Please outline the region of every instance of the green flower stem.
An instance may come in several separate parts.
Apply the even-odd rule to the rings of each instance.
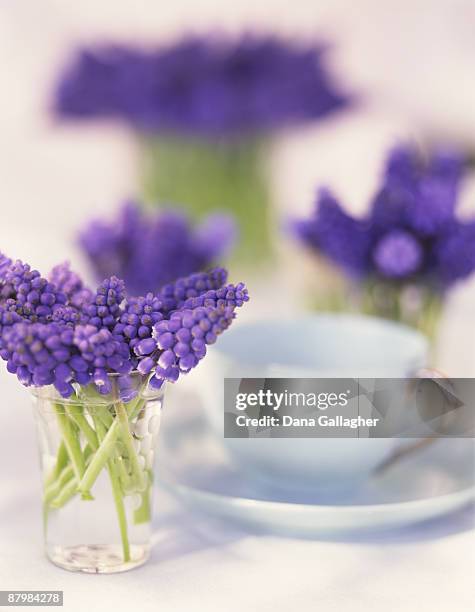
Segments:
[[[126,493],[133,489],[133,481],[125,465],[124,460],[118,448],[119,441],[118,443],[117,441],[114,450],[114,458],[123,492]],[[97,432],[102,431],[107,432],[114,420],[108,409],[102,405],[97,405],[92,410],[93,414],[93,418]]]
[[[118,475],[112,460],[108,460],[107,467],[111,484],[118,517],[120,531],[123,551],[123,558],[124,562],[130,561],[130,548],[128,536],[127,519]]]
[[[63,441],[72,464],[75,476],[79,482],[82,478],[85,471],[85,463],[78,436],[62,405],[55,403],[54,405]],[[83,491],[84,495],[88,495],[90,491]]]
[[[121,487],[123,494],[126,495],[132,493],[134,489],[134,485],[133,480],[127,469],[125,465],[124,458],[117,451],[113,459],[118,474]]]
[[[89,491],[97,479],[101,471],[114,451],[114,447],[120,432],[120,423],[118,419],[115,419],[98,448],[84,474],[79,482],[78,491],[84,495],[90,494]]]
[[[422,332],[426,334],[432,343],[434,342],[438,324],[442,311],[443,301],[441,296],[436,293],[428,293],[421,313],[417,321],[417,326]]]
[[[130,430],[130,425],[126,409],[122,403],[118,402],[116,406],[117,418],[120,422],[121,426],[121,439],[125,445],[129,461],[133,479],[139,491],[143,491],[146,486],[146,479],[145,474],[139,463],[137,454],[133,443],[133,439]]]
[[[78,427],[83,434],[89,445],[93,450],[97,450],[98,446],[98,441],[96,433],[89,423],[84,415],[83,409],[81,405],[75,404],[69,404],[65,405],[66,411],[71,420],[75,422]]]
[[[58,509],[65,505],[71,499],[72,499],[77,492],[77,488],[78,482],[76,477],[73,477],[63,488],[60,493],[49,505],[51,508]]]
[[[56,482],[45,489],[44,494],[44,506],[50,505],[51,507],[58,508],[65,504],[70,498],[69,494],[64,497],[65,501],[57,501],[63,499],[64,490],[70,485],[73,479],[77,486],[77,480],[74,474],[74,471],[71,465],[68,465],[61,473]],[[90,447],[86,446],[84,450],[84,457],[87,466],[89,463],[93,453]]]
[[[134,512],[134,524],[140,524],[150,522],[151,518],[151,489],[153,481],[153,475],[152,471],[147,471],[148,483],[146,489],[142,494],[142,502],[140,506]]]
[[[120,530],[124,562],[130,561],[130,547],[128,535],[127,519],[123,499],[119,477],[115,465],[114,460],[110,459],[107,462],[107,468],[111,484]],[[97,434],[102,446],[107,437],[108,433],[100,420],[96,417],[95,421]]]
[[[94,411],[94,414],[98,416],[105,429],[108,430],[111,426],[114,420],[114,418],[106,406],[102,405],[95,405],[90,411],[90,412]],[[97,423],[96,428],[97,430]]]
[[[137,417],[147,401],[144,398],[138,397],[127,404],[126,406],[130,421],[132,421]]]
[[[48,476],[46,478],[44,484],[45,489],[49,485],[53,483],[59,476],[63,469],[65,468],[69,461],[69,457],[64,441],[61,441],[58,451],[55,465]]]
[[[119,478],[123,493],[125,494],[133,490],[134,486],[134,482],[125,465],[124,459],[118,448],[119,442],[117,440],[114,451],[114,460],[116,468],[118,472]],[[96,414],[96,418],[99,422],[96,425],[96,430],[105,427],[106,432],[110,427],[114,420],[108,409],[104,406],[96,406],[94,409]],[[122,432],[119,435],[121,439]]]
[[[58,496],[62,489],[74,476],[74,471],[71,465],[65,467],[59,476],[56,481],[47,486],[44,490],[44,503],[49,504],[54,498]]]

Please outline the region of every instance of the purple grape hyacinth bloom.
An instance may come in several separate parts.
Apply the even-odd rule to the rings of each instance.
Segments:
[[[364,220],[355,219],[345,212],[329,190],[323,188],[319,193],[314,217],[309,220],[302,220],[296,221],[294,226],[298,236],[306,243],[319,250],[336,263],[341,266],[352,276],[363,274],[367,267],[368,251],[368,238],[367,225]]]
[[[373,253],[374,262],[379,272],[384,276],[390,278],[398,278],[407,277],[415,273],[418,269],[422,262],[423,254],[423,250],[421,245],[414,236],[407,232],[400,230],[395,230],[382,237],[375,247]]]
[[[9,372],[15,373],[20,381],[27,386],[32,384],[36,386],[54,385],[62,395],[69,396],[73,390],[71,383],[73,370],[68,363],[74,355],[73,340],[73,330],[57,323],[31,323],[22,321],[10,327],[5,337],[5,344],[8,355],[7,368]]]
[[[227,279],[227,272],[224,268],[218,267],[208,272],[205,272],[192,274],[187,277],[177,279],[177,280],[162,287],[158,295],[163,302],[163,307],[165,311],[172,311],[182,307],[188,299],[199,296],[208,291],[217,289],[223,286]]]
[[[324,63],[325,49],[321,46],[307,46],[286,41],[274,36],[244,35],[236,40],[209,36],[184,38],[173,44],[149,50],[120,45],[106,45],[79,49],[61,75],[55,93],[54,109],[57,114],[65,118],[86,119],[97,117],[119,119],[146,133],[175,132],[209,137],[238,136],[245,134],[264,133],[298,122],[319,119],[349,104],[351,99],[338,89]]]
[[[19,260],[6,265],[6,260],[3,260],[3,270],[0,278],[1,294],[4,298],[10,298],[14,299],[16,309],[21,316],[35,322],[45,322],[50,319],[55,309],[66,303],[67,297],[53,284],[41,276],[39,272]]]
[[[88,364],[88,369],[93,367],[92,379],[102,394],[108,394],[111,390],[111,384],[107,373],[111,371],[121,374],[129,374],[132,369],[132,364],[129,358],[130,354],[126,342],[116,335],[113,335],[106,327],[98,328],[90,324],[79,325],[75,328],[73,341],[80,351],[81,358]]]
[[[346,213],[336,199],[326,190],[320,190],[314,216],[310,219],[295,222],[294,229],[299,239],[342,268],[347,275],[360,279],[370,278],[400,283],[409,282],[423,283],[438,292],[443,292],[455,282],[468,276],[475,270],[475,220],[463,221],[456,216],[456,205],[461,185],[468,166],[460,155],[446,151],[435,151],[426,156],[413,145],[395,147],[389,154],[381,185],[373,199],[368,213],[363,218],[356,218]]]
[[[87,319],[88,323],[99,328],[104,327],[110,330],[114,328],[119,318],[122,313],[121,306],[125,298],[125,285],[124,281],[114,276],[104,280],[99,286],[96,293],[91,302],[84,305],[82,310]]]
[[[155,378],[162,380],[176,381],[181,372],[187,372],[194,368],[206,354],[206,346],[214,343],[220,334],[229,327],[235,315],[233,306],[223,306],[218,308],[198,307],[194,309],[186,309],[174,312],[169,320],[157,323],[154,327],[153,335],[157,348],[162,351],[155,369]],[[149,360],[146,367],[153,366]]]
[[[79,309],[83,308],[86,304],[92,302],[93,294],[91,290],[84,285],[83,281],[78,274],[71,270],[69,262],[64,262],[53,268],[49,275],[49,281],[56,286],[58,290],[65,294],[72,307]]]
[[[143,339],[150,338],[152,334],[153,325],[164,318],[164,303],[160,298],[150,293],[143,297],[129,298],[126,307],[113,331],[114,335],[120,335],[127,339],[130,345],[131,349],[135,349],[138,343]]]
[[[225,285],[228,273],[221,268],[180,278],[164,287],[156,294],[149,293],[144,297],[127,297],[124,281],[115,277],[105,279],[93,293],[65,263],[53,269],[49,282],[23,262],[14,262],[0,254],[0,357],[7,362],[8,371],[17,375],[21,383],[27,386],[53,385],[65,399],[78,392],[78,386],[93,385],[99,393],[106,395],[112,392],[111,374],[116,376],[118,392],[122,401],[130,401],[138,392],[131,378],[132,372],[138,372],[143,378],[143,383],[159,387],[167,380],[174,382],[179,376],[196,366],[206,353],[206,345],[211,344],[235,317],[235,310],[249,300],[246,287],[242,283]]]
[[[220,258],[226,255],[234,242],[236,234],[236,225],[230,216],[222,214],[211,215],[200,225],[194,228],[185,215],[175,211],[165,210],[153,213],[144,213],[137,203],[128,202],[120,209],[116,218],[110,222],[98,220],[92,222],[80,233],[79,242],[98,280],[114,274],[124,279],[130,295],[144,295],[150,292],[156,292],[164,285],[175,279],[207,268]]]

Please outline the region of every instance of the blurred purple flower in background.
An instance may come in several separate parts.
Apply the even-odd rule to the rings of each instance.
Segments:
[[[407,232],[400,230],[395,230],[384,235],[381,239],[375,246],[373,253],[374,264],[379,273],[388,278],[400,278],[407,277],[417,272],[422,262],[423,253],[422,248],[417,239]]]
[[[130,202],[124,205],[113,221],[96,220],[89,223],[80,234],[79,242],[91,265],[97,280],[116,275],[124,280],[130,295],[144,295],[150,291],[155,292],[174,279],[208,268],[219,259],[224,257],[232,247],[236,233],[235,224],[230,216],[222,214],[209,215],[200,225],[194,227],[185,215],[176,211],[164,210],[147,213],[141,210],[138,204]]]
[[[350,100],[334,83],[323,62],[324,47],[292,43],[273,36],[260,36],[247,34],[236,40],[210,36],[184,38],[175,43],[149,50],[125,45],[105,45],[79,49],[61,76],[55,92],[55,111],[59,116],[81,119],[100,117],[121,119],[144,133],[178,132],[203,136],[239,136],[250,133],[264,133],[289,124],[320,118],[348,104]]]
[[[326,190],[320,191],[313,218],[295,222],[294,229],[301,240],[342,268],[346,275],[361,280],[383,280],[401,284],[407,282],[424,284],[441,293],[456,281],[468,277],[475,269],[475,220],[463,221],[457,218],[455,210],[461,184],[467,165],[462,157],[453,152],[436,151],[425,157],[415,146],[406,145],[394,148],[389,154],[381,186],[373,199],[368,214],[362,218],[355,218],[344,212],[336,199]]]

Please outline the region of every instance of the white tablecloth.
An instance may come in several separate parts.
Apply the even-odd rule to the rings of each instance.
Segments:
[[[470,507],[439,520],[395,532],[338,541],[300,540],[248,532],[182,508],[162,492],[158,493],[158,517],[155,524],[153,556],[149,563],[138,570],[114,576],[88,576],[66,572],[53,566],[43,556],[39,500],[40,494],[35,433],[27,392],[2,371],[0,375],[1,402],[0,417],[0,590],[37,589],[64,590],[65,609],[69,612],[92,610],[110,611],[135,610],[155,612],[271,611],[310,610],[365,612],[373,611],[466,612],[475,604],[474,580],[475,556],[474,510]]]

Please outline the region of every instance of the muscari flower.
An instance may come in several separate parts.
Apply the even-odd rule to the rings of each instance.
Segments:
[[[22,317],[18,314],[15,300],[10,298],[0,303],[0,357],[7,362],[10,357],[10,353],[7,349],[5,339],[8,333],[8,329],[16,323],[23,321]]]
[[[113,331],[115,335],[123,336],[129,343],[132,350],[142,340],[151,337],[154,324],[160,321],[164,318],[163,307],[163,300],[149,292],[145,297],[129,298],[126,306],[120,318]]]
[[[87,303],[83,306],[82,311],[88,323],[99,328],[105,327],[107,329],[112,330],[115,326],[122,312],[121,306],[125,297],[125,285],[124,281],[113,276],[101,282],[98,288],[90,303]]]
[[[196,366],[206,353],[206,345],[211,344],[222,331],[228,327],[235,315],[234,310],[248,300],[247,290],[243,284],[224,286],[227,274],[222,268],[181,278],[166,286],[156,295],[126,298],[124,281],[114,277],[104,280],[95,293],[89,291],[67,266],[56,267],[51,276],[62,290],[20,262],[13,262],[2,256],[0,260],[0,288],[8,287],[8,296],[0,300],[0,357],[7,362],[7,368],[26,386],[54,385],[62,396],[68,397],[75,392],[75,385],[93,384],[100,393],[107,394],[112,390],[110,374],[116,374],[120,397],[127,402],[137,393],[129,374],[135,369],[157,388],[166,380],[175,381],[179,375]],[[75,301],[78,294],[89,297],[85,300]]]
[[[160,387],[164,380],[175,382],[181,372],[186,372],[197,365],[206,353],[206,344],[212,344],[218,335],[228,327],[235,315],[233,311],[249,300],[248,291],[244,284],[222,286],[227,277],[226,271],[220,267],[208,273],[194,274],[186,278],[180,279],[164,288],[157,298],[153,306],[152,296],[148,296],[150,311],[145,321],[141,318],[133,319],[135,324],[130,326],[128,330],[120,325],[117,331],[132,338],[130,343],[138,359],[137,370],[145,375],[154,370],[153,385]],[[175,361],[171,362],[171,348],[175,351]],[[123,315],[122,320],[130,324],[131,319]],[[149,328],[154,317],[158,320]],[[160,304],[163,314],[159,314]],[[188,343],[188,349],[183,345]],[[140,306],[145,302],[141,301]]]
[[[197,365],[206,354],[206,346],[214,343],[219,335],[228,328],[235,316],[234,306],[215,308],[211,307],[198,307],[194,309],[186,309],[178,311],[172,314],[169,320],[161,321],[154,326],[153,335],[155,346],[160,352],[157,365],[152,357],[146,357],[139,365],[139,372],[154,368],[155,374],[151,382],[156,386],[161,386],[162,382],[166,380],[173,382],[177,380],[181,372],[188,372]],[[151,342],[143,351],[151,349]],[[140,343],[138,350],[143,347]]]
[[[31,269],[29,265],[17,260],[8,266],[4,265],[1,282],[5,296],[14,299],[16,308],[23,318],[27,318],[33,322],[45,322],[50,320],[55,309],[66,303],[67,299],[64,293],[58,290],[56,286],[41,276],[39,272]]]
[[[299,45],[271,36],[245,35],[236,40],[211,37],[188,37],[170,45],[148,50],[120,45],[99,46],[79,49],[61,75],[55,93],[54,109],[57,114],[66,118],[87,119],[97,117],[119,119],[141,131],[154,133],[174,131],[208,137],[229,136],[267,132],[298,122],[319,119],[349,104],[350,98],[339,90],[325,66],[323,47]]]
[[[302,220],[296,221],[294,228],[299,238],[314,248],[316,248],[337,264],[342,267],[352,276],[361,274],[367,269],[368,249],[368,237],[367,224],[364,220],[356,219],[346,213],[333,195],[326,189],[322,189],[319,193],[314,215],[310,220]]]
[[[58,323],[32,323],[24,320],[11,326],[4,336],[5,348],[8,353],[7,368],[9,372],[15,373],[20,381],[25,385],[41,386],[54,384],[60,393],[67,396],[71,394],[73,389],[70,383],[72,369],[68,363],[74,354],[73,337],[73,330]]]
[[[79,365],[79,359],[85,362],[81,367],[88,371],[92,371],[92,379],[102,394],[107,394],[111,392],[112,388],[108,372],[114,372],[120,374],[128,374],[132,370],[129,349],[125,340],[113,334],[105,327],[99,328],[90,324],[76,326],[74,333],[73,341],[80,353],[80,357],[74,362],[77,369]]]
[[[242,282],[235,286],[231,284],[223,286],[227,278],[227,272],[222,268],[217,268],[205,273],[198,273],[179,279],[164,287],[155,297],[151,292],[144,297],[129,298],[117,324],[112,332],[126,339],[138,360],[156,348],[151,340],[155,324],[171,317],[174,312],[185,309],[191,309],[201,306],[205,306],[216,309],[225,306],[237,307],[249,300],[247,288]]]
[[[368,214],[361,218],[356,218],[345,212],[336,199],[326,190],[320,191],[314,215],[310,220],[296,221],[294,229],[301,240],[342,268],[347,275],[358,278],[376,278],[393,282],[422,282],[442,292],[455,282],[468,276],[475,270],[475,220],[465,221],[458,219],[455,212],[458,195],[467,166],[459,155],[445,151],[436,151],[426,157],[416,148],[408,145],[397,147],[390,152],[381,185],[373,199]]]
[[[223,286],[227,279],[227,271],[221,267],[217,267],[208,272],[196,273],[177,280],[162,287],[158,293],[158,297],[163,301],[163,309],[167,312],[175,310],[183,306],[186,300],[199,296],[207,291],[217,289]]]
[[[423,250],[421,244],[409,233],[402,230],[394,230],[384,235],[381,239],[375,246],[373,253],[374,263],[379,273],[384,276],[390,278],[400,278],[407,277],[417,272],[422,263],[423,255]]]
[[[185,300],[182,307],[186,309],[193,309],[202,306],[210,308],[232,307],[234,308],[242,306],[249,298],[247,289],[243,283],[238,283],[237,285],[229,284],[218,289],[210,289],[198,296],[194,297],[190,297]]]
[[[81,309],[88,303],[92,302],[93,294],[91,290],[85,286],[83,281],[78,274],[71,270],[69,262],[63,262],[52,269],[49,275],[49,279],[56,287],[60,291],[65,295],[70,305],[74,308]],[[103,276],[109,276],[107,274]]]
[[[115,274],[125,281],[128,290],[131,295],[144,295],[149,292],[157,292],[161,287],[177,278],[208,268],[215,261],[226,254],[233,244],[236,232],[235,224],[229,215],[219,214],[210,215],[201,225],[193,226],[185,215],[175,211],[165,210],[152,213],[144,213],[137,203],[128,202],[120,209],[116,218],[110,222],[99,220],[92,221],[80,234],[79,242],[98,280]]]

